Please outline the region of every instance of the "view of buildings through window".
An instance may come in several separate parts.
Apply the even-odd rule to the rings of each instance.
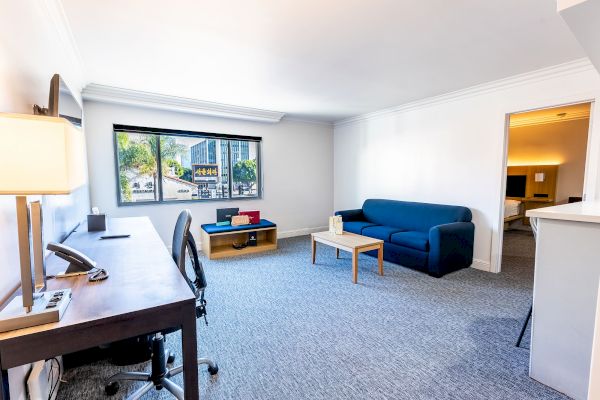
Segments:
[[[259,193],[259,142],[239,139],[226,139],[207,137],[116,131],[116,152],[118,163],[119,193],[121,203],[193,200],[257,197]],[[157,168],[160,161],[161,168]]]

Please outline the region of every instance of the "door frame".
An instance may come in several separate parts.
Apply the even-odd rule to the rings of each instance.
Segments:
[[[496,227],[496,231],[492,235],[491,261],[490,272],[498,273],[501,272],[502,260],[502,251],[504,235],[504,201],[506,197],[506,189],[510,119],[512,115],[541,110],[585,103],[590,103],[590,113],[586,151],[583,191],[583,200],[591,200],[597,198],[600,187],[598,180],[600,179],[598,175],[600,152],[600,132],[594,133],[594,127],[595,113],[600,113],[600,107],[596,107],[596,102],[598,98],[595,93],[591,93],[584,96],[579,100],[565,100],[546,103],[555,105],[538,106],[518,111],[513,111],[505,114],[503,145],[502,147],[501,186],[499,210],[499,216]],[[599,141],[598,146],[594,141]],[[592,150],[596,150],[595,154]]]

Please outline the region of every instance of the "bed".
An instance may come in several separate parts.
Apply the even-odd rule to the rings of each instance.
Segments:
[[[505,199],[504,208],[504,220],[505,224],[512,221],[520,219],[524,217],[523,208],[523,204],[521,201],[512,199]]]

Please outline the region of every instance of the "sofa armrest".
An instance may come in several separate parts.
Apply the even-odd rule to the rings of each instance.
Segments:
[[[336,216],[342,216],[342,220],[345,222],[356,221],[360,221],[364,220],[362,209],[355,209],[351,210],[347,210],[334,212]]]
[[[429,254],[429,274],[438,277],[460,268],[470,266],[473,259],[474,225],[472,222],[456,222],[454,223],[444,224],[432,227],[429,232],[430,253]]]

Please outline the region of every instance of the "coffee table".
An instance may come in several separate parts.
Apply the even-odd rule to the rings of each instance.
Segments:
[[[311,234],[312,250],[312,264],[315,264],[316,256],[316,243],[319,242],[332,247],[336,248],[336,258],[339,258],[339,249],[352,253],[352,265],[353,283],[357,284],[358,272],[358,257],[359,253],[374,250],[378,250],[378,259],[379,275],[383,275],[383,247],[384,241],[379,239],[364,236],[344,231],[342,235],[336,235],[327,231]]]

